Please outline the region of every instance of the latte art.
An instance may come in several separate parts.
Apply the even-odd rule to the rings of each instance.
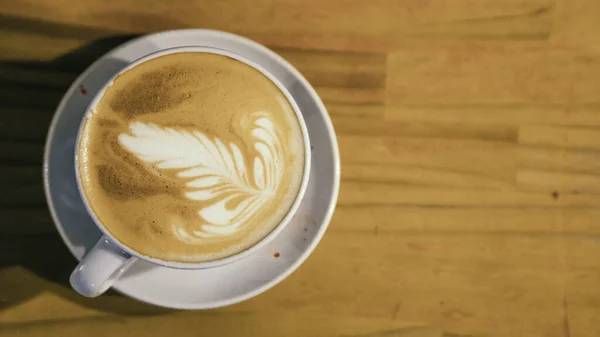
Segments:
[[[194,244],[200,244],[215,236],[225,236],[233,234],[256,215],[263,207],[275,197],[275,193],[281,181],[283,157],[280,138],[277,134],[273,123],[269,118],[268,114],[259,112],[252,115],[253,123],[252,135],[256,138],[254,147],[258,154],[252,161],[252,172],[247,168],[241,150],[234,142],[227,145],[217,138],[211,139],[199,131],[176,130],[171,128],[162,128],[154,124],[132,123],[129,129],[131,134],[120,134],[119,139],[122,146],[141,160],[163,170],[179,170],[178,177],[190,190],[184,194],[187,198],[197,201],[211,201],[198,209],[198,215],[205,223],[197,228],[187,229],[180,223],[172,223],[173,234],[183,241]],[[229,209],[227,205],[237,199],[237,204]]]
[[[118,76],[106,90],[83,124],[78,151],[78,173],[82,189],[92,210],[107,231],[122,244],[143,255],[168,261],[199,262],[216,260],[230,256],[252,247],[276,228],[292,207],[300,191],[305,167],[305,145],[299,120],[292,106],[278,86],[259,71],[237,60],[221,55],[196,52],[182,52],[155,58],[137,65]]]

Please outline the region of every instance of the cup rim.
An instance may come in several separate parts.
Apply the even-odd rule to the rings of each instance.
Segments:
[[[75,174],[78,191],[88,214],[98,229],[120,249],[131,256],[165,267],[179,269],[204,269],[222,266],[243,259],[265,246],[284,230],[298,210],[307,188],[311,166],[311,151],[310,140],[306,123],[298,105],[291,94],[277,78],[258,64],[238,54],[219,48],[200,46],[181,46],[159,50],[141,57],[126,66],[111,77],[94,96],[82,117],[75,140],[74,157]],[[116,238],[102,223],[92,208],[83,190],[79,168],[79,152],[83,128],[93,109],[103,97],[105,92],[119,75],[141,64],[157,57],[184,52],[208,53],[230,57],[255,69],[268,78],[284,95],[292,107],[300,126],[304,148],[304,160],[302,180],[297,194],[287,213],[274,229],[250,247],[235,254],[220,259],[200,262],[169,261],[145,255],[129,247]]]

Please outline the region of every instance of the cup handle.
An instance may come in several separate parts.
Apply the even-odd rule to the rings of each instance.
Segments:
[[[95,297],[100,295],[110,288],[126,269],[127,269],[138,259],[123,251],[107,237],[103,236],[92,249],[88,252],[75,269],[70,276],[70,283],[73,289],[79,293],[87,297]]]

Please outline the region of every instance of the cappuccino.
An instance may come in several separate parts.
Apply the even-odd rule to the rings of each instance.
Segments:
[[[158,57],[139,64],[116,77],[84,122],[78,147],[77,166],[82,189],[92,210],[101,223],[120,243],[146,256],[167,261],[200,262],[222,259],[250,248],[275,229],[287,214],[300,191],[305,167],[305,146],[300,123],[292,106],[278,86],[258,70],[238,60],[222,55],[200,52],[181,52]]]

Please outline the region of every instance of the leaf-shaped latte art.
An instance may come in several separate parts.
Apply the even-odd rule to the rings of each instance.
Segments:
[[[162,170],[178,170],[177,175],[188,188],[185,196],[192,200],[202,202],[198,209],[198,215],[205,221],[200,227],[189,230],[179,223],[173,223],[172,227],[175,233],[180,239],[190,243],[201,242],[203,238],[233,234],[256,215],[273,197],[280,183],[282,171],[281,142],[273,123],[266,113],[256,113],[252,115],[253,120],[251,133],[257,155],[252,160],[252,175],[248,169],[240,148],[235,143],[225,144],[217,138],[212,139],[198,131],[181,130],[138,122],[132,123],[129,128],[130,134],[120,134],[119,140],[122,147],[133,154],[139,159]],[[235,207],[231,209],[225,206],[232,200],[236,200]]]

